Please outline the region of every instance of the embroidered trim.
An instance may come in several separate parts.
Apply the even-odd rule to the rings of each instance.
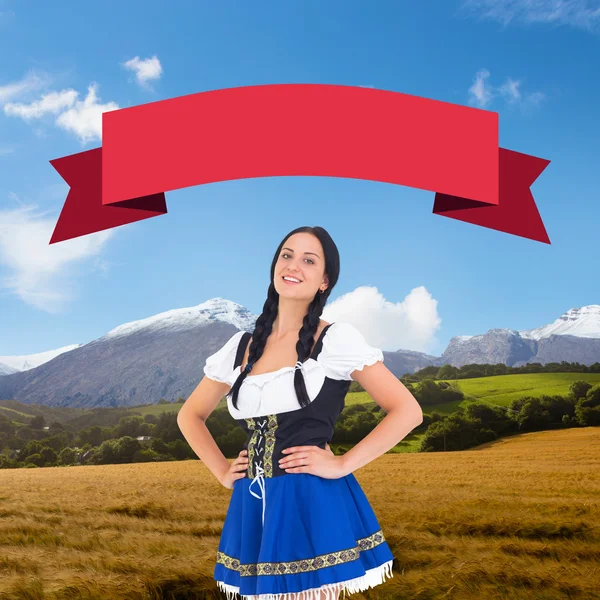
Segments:
[[[248,576],[304,573],[339,564],[350,562],[358,559],[361,551],[369,550],[379,545],[385,541],[384,533],[381,530],[364,538],[357,540],[357,545],[348,549],[325,554],[312,558],[293,561],[275,563],[271,562],[241,564],[239,560],[217,550],[217,562],[232,570],[239,572],[240,576]]]
[[[248,444],[248,477],[254,478],[254,449],[258,438],[259,432],[256,428],[256,424],[253,418],[246,418],[245,420],[249,429],[254,430]]]
[[[363,575],[350,580],[323,585],[317,588],[304,589],[300,592],[282,593],[266,593],[255,595],[240,595],[240,587],[216,580],[217,585],[222,591],[226,593],[228,600],[233,600],[237,596],[245,599],[262,600],[321,600],[323,592],[327,596],[329,592],[335,593],[336,599],[340,592],[344,590],[344,599],[347,591],[351,594],[367,590],[385,582],[386,578],[393,578],[392,563],[392,559],[374,568],[366,570]]]
[[[263,459],[264,477],[273,477],[273,456],[276,438],[275,432],[278,427],[277,414],[271,414],[264,417],[254,418],[245,418],[248,429],[253,431],[252,435],[248,443],[248,478],[255,478],[255,469],[254,460],[256,453],[256,447],[259,436],[264,435],[265,445]],[[257,426],[257,420],[261,422]],[[266,431],[262,429],[267,426]]]
[[[265,476],[273,478],[273,455],[275,444],[275,432],[278,426],[277,418],[277,414],[268,415],[268,427],[265,433],[265,443],[264,462]]]

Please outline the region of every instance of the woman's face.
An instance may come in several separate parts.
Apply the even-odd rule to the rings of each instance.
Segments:
[[[311,301],[318,292],[327,288],[328,281],[325,272],[325,258],[321,244],[317,237],[309,233],[301,232],[289,237],[283,245],[275,266],[274,275],[274,286],[279,295],[292,298],[303,299]],[[299,283],[283,280],[284,276],[288,276],[298,279]]]

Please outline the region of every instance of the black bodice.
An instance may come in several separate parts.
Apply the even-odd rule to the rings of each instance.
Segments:
[[[265,477],[273,477],[288,474],[278,466],[279,459],[287,455],[281,454],[282,450],[291,447],[313,445],[323,448],[331,441],[335,424],[344,407],[345,398],[351,382],[347,380],[338,380],[325,377],[321,390],[308,406],[286,412],[236,420],[248,435],[243,447],[248,450],[248,468],[245,477],[254,478],[257,474],[257,465],[263,468]],[[238,368],[242,362],[244,353],[251,334],[246,332],[241,338],[237,351],[234,368]],[[322,348],[323,338],[326,331],[332,324],[328,324],[322,331],[309,358],[316,359]],[[293,384],[289,393],[296,394]]]

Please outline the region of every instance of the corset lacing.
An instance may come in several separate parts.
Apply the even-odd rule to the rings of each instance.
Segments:
[[[251,494],[257,498],[263,500],[262,519],[262,523],[264,526],[264,520],[266,504],[266,492],[265,487],[263,462],[261,457],[260,462],[255,463],[255,470],[256,474],[248,489]],[[265,447],[264,442],[263,429],[267,423],[266,419],[257,424],[259,429],[255,430],[258,432],[258,438],[254,447],[257,454],[261,451],[260,445],[263,444],[262,450],[263,456]],[[262,495],[260,496],[256,494],[250,489],[254,483],[258,483]]]

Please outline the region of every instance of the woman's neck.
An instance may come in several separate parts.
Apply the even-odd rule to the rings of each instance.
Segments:
[[[293,332],[296,333],[302,328],[304,319],[308,311],[308,304],[304,301],[284,302],[280,299],[277,315],[272,327],[272,333],[278,339],[286,336]]]

